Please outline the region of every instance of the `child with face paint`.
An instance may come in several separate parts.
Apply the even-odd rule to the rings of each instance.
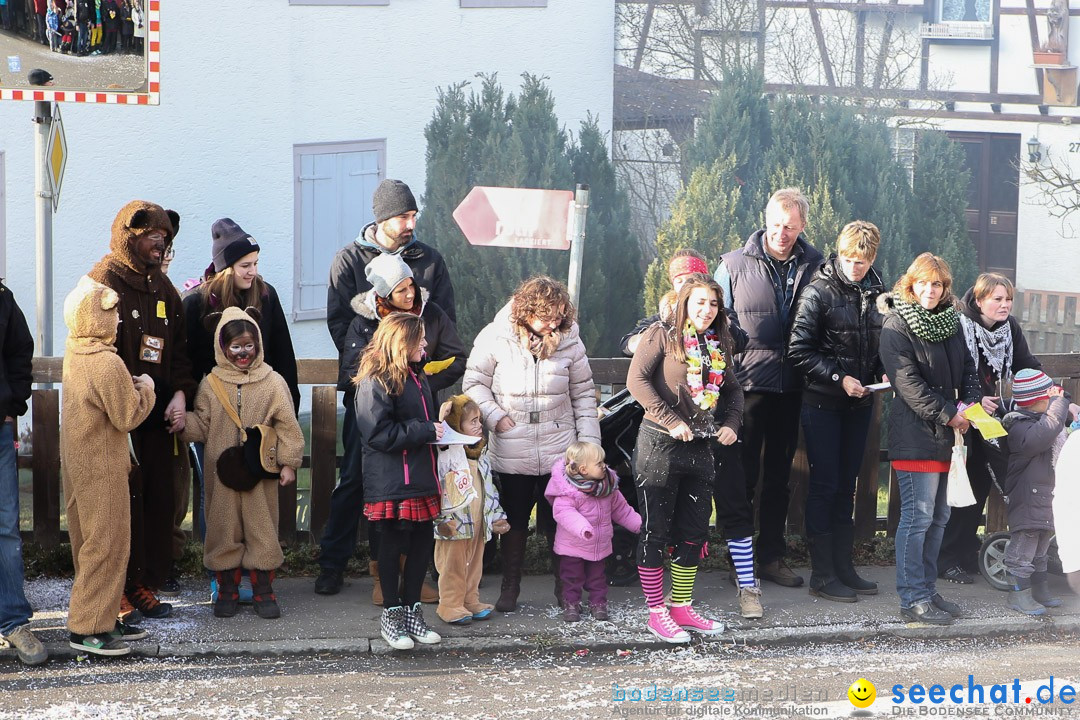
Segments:
[[[203,564],[217,575],[218,595],[213,608],[216,617],[231,617],[238,611],[238,588],[242,574],[250,574],[255,612],[265,619],[281,616],[272,585],[275,572],[284,559],[278,540],[278,483],[263,480],[252,490],[238,491],[226,486],[217,475],[217,460],[225,450],[242,442],[241,432],[211,386],[211,376],[218,380],[245,428],[258,424],[272,426],[277,434],[276,456],[281,475],[280,485],[293,483],[302,460],[304,441],[294,410],[290,391],[285,379],[264,362],[257,311],[228,307],[221,314],[208,317],[209,322],[217,321],[215,349],[217,364],[199,386],[193,412],[188,413],[184,441],[205,443],[206,537]]]

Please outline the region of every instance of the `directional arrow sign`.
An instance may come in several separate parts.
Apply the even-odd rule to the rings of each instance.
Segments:
[[[67,143],[60,114],[59,104],[53,103],[53,117],[50,126],[50,131],[46,147],[46,158],[47,172],[52,198],[53,210],[57,210],[60,191],[68,155]]]
[[[567,191],[476,186],[455,209],[453,217],[471,245],[568,250],[571,246],[567,231],[574,196],[573,192]]]

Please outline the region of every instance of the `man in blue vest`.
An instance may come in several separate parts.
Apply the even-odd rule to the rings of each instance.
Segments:
[[[723,255],[714,276],[723,289],[726,308],[750,337],[744,350],[735,359],[735,369],[745,391],[742,443],[747,492],[752,504],[759,478],[762,484],[757,516],[759,533],[756,554],[759,565],[759,577],[787,587],[799,587],[804,581],[785,564],[786,542],[784,534],[790,495],[788,486],[791,466],[798,440],[803,379],[787,356],[789,334],[798,297],[824,258],[802,235],[810,205],[798,188],[785,188],[774,192],[765,209],[765,227],[753,233],[743,247]]]

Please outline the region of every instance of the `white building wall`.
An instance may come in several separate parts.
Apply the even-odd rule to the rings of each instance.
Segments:
[[[210,260],[210,223],[229,215],[261,242],[260,271],[278,290],[287,311],[293,307],[294,144],[386,139],[386,176],[405,180],[420,197],[424,187],[426,143],[422,133],[435,105],[438,88],[496,71],[506,92],[517,92],[523,71],[547,77],[560,119],[574,132],[591,111],[610,130],[612,113],[614,36],[614,3],[549,0],[546,8],[460,8],[457,0],[390,0],[389,6],[289,6],[285,1],[233,0],[212,6],[184,0],[162,0],[162,102],[159,108],[64,104],[63,115],[70,153],[59,209],[54,221],[54,353],[61,353],[66,332],[60,310],[67,291],[107,250],[110,224],[117,210],[130,199],[144,198],[179,211],[182,223],[170,276],[177,282],[200,275]],[[35,315],[35,254],[32,102],[1,102],[0,107],[0,148],[6,163],[7,279],[32,327]],[[293,340],[299,357],[331,357],[335,353],[322,319],[294,323]]]

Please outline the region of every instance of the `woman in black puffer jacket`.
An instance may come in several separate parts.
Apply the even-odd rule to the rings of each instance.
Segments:
[[[882,320],[875,301],[884,290],[880,276],[872,266],[881,240],[877,226],[856,220],[845,227],[837,239],[837,252],[820,268],[799,299],[791,333],[789,356],[806,376],[801,415],[810,469],[804,521],[812,560],[809,594],[830,600],[853,603],[859,594],[876,594],[877,585],[858,576],[852,562],[854,535],[853,517],[855,484],[862,462],[873,405],[872,394],[865,386],[880,380],[883,370],[877,349]]]
[[[949,266],[943,259],[925,252],[912,263],[891,294],[882,296],[879,306],[885,316],[879,343],[880,356],[896,396],[890,407],[888,426],[888,452],[899,486],[901,514],[895,538],[897,583],[901,615],[905,621],[949,624],[962,613],[959,606],[944,599],[936,590],[937,558],[950,509],[946,502],[946,485],[955,431],[966,432],[970,424],[960,411],[961,406],[979,402],[980,396],[975,364],[967,350],[950,291],[952,279]]]

